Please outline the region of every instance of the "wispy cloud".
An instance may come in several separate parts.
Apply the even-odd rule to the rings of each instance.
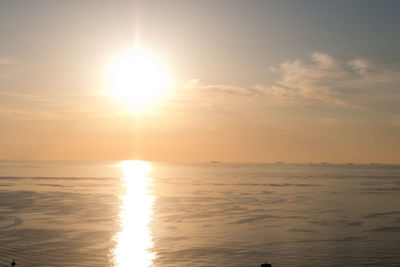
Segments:
[[[322,118],[320,119],[321,123],[326,124],[324,125],[329,125],[331,126],[336,125],[338,124],[338,120],[336,118],[328,117],[324,117],[326,118]]]
[[[0,79],[2,80],[10,78],[14,76],[18,68],[18,66],[16,63],[16,61],[8,57],[1,57],[0,55]]]
[[[33,111],[28,109],[18,108],[0,108],[0,119],[5,120],[11,120],[15,121],[22,120],[34,120],[53,119],[57,119],[61,117],[56,114],[56,113],[49,111],[43,111],[35,110]]]
[[[350,60],[348,63],[349,66],[359,74],[361,75],[368,74],[366,73],[372,69],[372,68],[369,62],[364,59],[358,58],[359,59]]]
[[[50,99],[48,96],[36,94],[24,93],[11,92],[9,91],[0,90],[0,96],[16,99],[20,100],[20,101],[39,102],[46,102],[51,101],[51,97]]]
[[[336,106],[357,107],[363,107],[378,106],[387,99],[400,98],[396,90],[400,85],[400,71],[375,64],[363,58],[355,58],[345,61],[340,61],[327,54],[317,52],[312,54],[310,61],[300,60],[286,60],[277,67],[271,68],[272,72],[278,75],[277,79],[273,83],[265,85],[260,84],[250,87],[240,87],[236,86],[219,84],[215,85],[204,85],[195,79],[188,82],[186,88],[194,88],[206,93],[220,94],[226,96],[263,99],[264,103],[279,105],[304,105],[327,104]]]
[[[73,94],[50,92],[47,91],[34,94],[34,93],[19,92],[15,91],[7,90],[0,90],[0,96],[7,97],[20,101],[29,102],[38,102],[59,103],[68,102],[68,100],[75,99],[82,99],[92,97],[100,96],[102,94],[98,93]]]
[[[346,104],[339,91],[334,89],[341,86],[341,81],[346,78],[347,74],[339,65],[334,58],[328,55],[320,53],[314,53],[312,56],[313,63],[307,64],[299,60],[289,61],[285,61],[277,68],[273,68],[272,71],[279,74],[280,76],[275,85],[271,86],[267,91],[271,96],[278,98],[284,98],[287,102],[291,97],[293,102],[297,101],[299,98],[331,103],[342,105]]]
[[[108,106],[98,94],[65,94],[44,92],[35,94],[31,93],[6,91],[0,91],[0,98],[2,101],[2,106],[0,109],[0,118],[8,120],[40,120],[67,119],[73,117],[79,117],[84,116],[89,117],[100,117],[109,116],[107,113]]]
[[[0,66],[3,65],[3,66],[6,65],[11,65],[15,63],[15,61],[10,58],[4,57],[0,57]]]
[[[201,92],[213,94],[225,95],[230,96],[251,96],[263,94],[264,88],[262,87],[255,86],[252,88],[243,87],[223,84],[203,84],[197,79],[192,79],[184,84],[185,89],[195,89]]]
[[[271,70],[280,75],[275,85],[268,88],[268,93],[275,98],[291,99],[295,104],[300,99],[317,101],[332,104],[346,106],[364,106],[363,100],[370,100],[365,94],[372,94],[376,93],[382,96],[392,88],[400,85],[400,71],[387,69],[373,64],[365,59],[360,58],[352,59],[342,64],[338,61],[329,55],[321,53],[313,53],[311,63],[306,63],[299,60],[289,60],[284,62],[278,67]],[[362,96],[362,99],[357,99],[357,96]]]

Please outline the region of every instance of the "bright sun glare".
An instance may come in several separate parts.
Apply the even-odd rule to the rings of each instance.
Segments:
[[[155,56],[137,47],[131,51],[123,53],[120,55],[111,63],[109,71],[109,79],[111,87],[109,94],[114,97],[125,102],[136,112],[142,112],[152,104],[163,97],[168,93],[170,79],[165,67],[161,63]]]
[[[152,179],[147,175],[151,169],[150,163],[139,161],[125,161],[115,166],[121,169],[124,175],[123,179],[126,190],[125,194],[121,196],[122,202],[120,217],[121,221],[121,230],[116,236],[117,243],[114,251],[115,261],[115,267],[147,266],[151,266],[152,261],[155,257],[154,253],[150,251],[153,246],[152,235],[149,226],[152,214],[152,207],[154,199],[149,188],[152,183]]]

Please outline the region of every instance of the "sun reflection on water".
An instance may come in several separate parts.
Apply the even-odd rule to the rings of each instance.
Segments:
[[[156,255],[149,250],[153,247],[152,236],[148,225],[151,219],[152,213],[152,207],[154,199],[149,188],[152,182],[148,174],[151,169],[149,162],[139,161],[124,161],[117,165],[122,171],[124,175],[124,186],[126,190],[125,194],[121,198],[123,202],[121,208],[120,216],[121,230],[116,236],[117,243],[114,251],[115,263],[115,267],[147,266],[151,266]]]

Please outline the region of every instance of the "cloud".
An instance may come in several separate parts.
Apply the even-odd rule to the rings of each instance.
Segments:
[[[315,52],[307,59],[286,60],[270,70],[277,78],[268,84],[261,84],[255,81],[253,86],[240,86],[229,84],[208,84],[198,79],[194,79],[176,84],[177,90],[174,104],[178,103],[190,108],[204,111],[205,109],[215,112],[230,112],[240,106],[242,111],[250,111],[255,114],[267,107],[297,107],[301,106],[318,107],[372,109],[400,115],[400,92],[400,70],[372,62],[364,58],[359,57],[343,60],[324,53]],[[338,123],[334,118],[322,118],[320,122],[327,125],[334,125]],[[397,125],[397,121],[392,124]]]
[[[14,60],[11,59],[6,57],[0,57],[0,66],[5,65],[11,65],[15,63]]]
[[[348,63],[349,66],[358,73],[362,75],[367,73],[368,70],[371,70],[371,66],[369,62],[363,59],[359,58],[358,59],[350,60]]]
[[[251,96],[258,95],[262,93],[259,89],[255,88],[250,88],[233,86],[225,85],[209,85],[201,87],[202,90],[206,92],[215,93],[233,96]]]
[[[17,93],[8,91],[0,90],[0,96],[17,99],[21,101],[38,102],[43,102],[50,101],[48,96],[40,95],[36,94],[22,93]]]
[[[400,72],[396,70],[391,70],[376,66],[365,59],[359,58],[349,60],[346,64],[342,64],[329,55],[321,53],[312,53],[312,62],[306,63],[300,60],[288,60],[282,63],[279,67],[270,69],[279,75],[275,85],[268,87],[266,93],[276,99],[285,100],[286,102],[297,103],[306,101],[310,101],[326,103],[343,106],[366,106],[366,102],[370,102],[372,100],[370,96],[377,94],[382,97],[385,93],[389,93],[393,88],[400,86]]]
[[[313,53],[312,56],[313,60],[321,67],[319,68],[328,69],[334,69],[338,68],[338,66],[335,60],[329,55],[321,53],[315,52],[317,53]]]
[[[198,79],[192,79],[182,84],[185,89],[193,89],[203,93],[210,94],[230,96],[252,96],[256,95],[263,94],[264,87],[257,85],[251,88],[237,86],[220,84],[205,84],[201,83]]]
[[[276,81],[276,85],[272,86],[269,93],[276,98],[281,98],[282,96],[285,98],[291,97],[293,102],[299,99],[306,99],[342,105],[346,104],[340,93],[334,89],[340,86],[340,82],[347,78],[346,73],[332,57],[328,55],[320,53],[314,53],[312,56],[313,62],[310,64],[306,64],[299,60],[289,61],[285,61],[277,68],[272,69],[273,72],[280,74],[280,78]]]
[[[18,108],[0,108],[0,119],[3,120],[21,121],[22,120],[32,120],[53,119],[58,119],[59,117],[56,113],[49,111],[39,111],[35,110],[33,111],[28,109]]]
[[[400,71],[386,68],[374,64],[363,58],[356,58],[342,62],[327,54],[315,52],[311,56],[311,61],[299,60],[287,60],[283,62],[277,67],[271,68],[272,72],[279,76],[275,81],[268,85],[257,84],[251,87],[241,87],[230,85],[219,84],[209,85],[202,84],[198,79],[192,79],[184,84],[184,88],[196,89],[201,92],[233,97],[252,98],[259,98],[265,101],[270,100],[272,104],[299,105],[328,104],[339,106],[365,107],[370,106],[379,101],[382,103],[393,96],[398,98],[400,97],[395,91],[400,85]]]
[[[6,57],[0,57],[0,79],[3,80],[10,78],[14,76],[18,68],[18,67],[13,59]]]
[[[320,119],[321,123],[332,126],[335,125],[339,124],[338,123],[338,120],[335,118],[329,117],[325,117],[327,118],[322,118]]]
[[[1,99],[0,116],[0,120],[44,120],[65,119],[85,116],[86,117],[104,117],[109,116],[108,112],[110,107],[106,101],[99,97],[99,94],[67,94],[43,92],[35,94],[22,92],[12,92],[11,90],[5,91],[0,90],[0,101]]]

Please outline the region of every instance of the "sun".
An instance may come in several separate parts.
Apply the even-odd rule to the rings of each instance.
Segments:
[[[112,61],[109,68],[108,75],[110,86],[109,95],[110,95],[126,103],[136,112],[143,112],[152,104],[166,96],[169,90],[170,83],[170,79],[165,67],[163,65],[155,56],[137,47],[130,51],[121,54]]]

